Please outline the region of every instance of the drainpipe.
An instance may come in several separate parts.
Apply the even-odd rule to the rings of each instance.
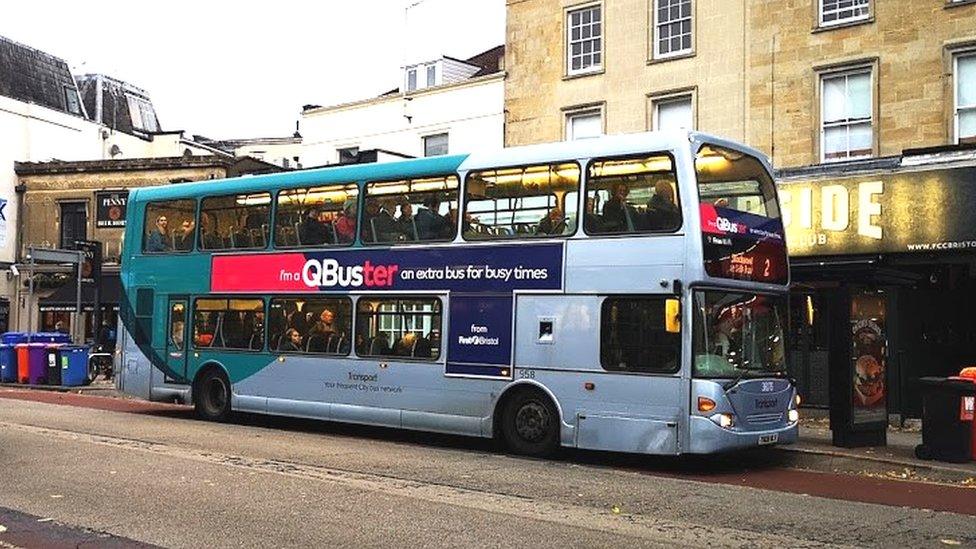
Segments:
[[[23,250],[24,231],[26,215],[24,215],[25,211],[25,202],[26,184],[20,183],[15,186],[17,216],[18,222],[16,227],[14,263],[21,263],[23,258],[22,250]],[[12,307],[11,307],[14,320],[11,324],[14,330],[20,330],[21,326],[21,282],[20,277],[13,277],[15,287]],[[26,307],[30,308],[32,304],[28,303]],[[29,276],[33,277],[33,271]]]

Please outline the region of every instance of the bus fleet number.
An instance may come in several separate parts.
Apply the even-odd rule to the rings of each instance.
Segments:
[[[527,369],[519,369],[518,372],[518,379],[535,379],[536,375],[535,370]]]

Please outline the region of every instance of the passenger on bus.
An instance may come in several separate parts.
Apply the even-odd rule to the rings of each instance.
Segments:
[[[286,325],[299,331],[299,333],[306,333],[308,329],[308,324],[305,319],[305,314],[298,310],[297,304],[293,301],[285,301],[284,306],[286,311],[285,316]]]
[[[550,210],[545,217],[542,218],[536,229],[535,235],[562,235],[566,228],[566,220],[562,209],[557,205]]]
[[[604,227],[606,232],[633,232],[639,229],[638,224],[640,220],[636,209],[627,202],[627,197],[629,194],[629,188],[624,182],[617,182],[611,188],[611,197],[603,208],[603,219]]]
[[[433,194],[424,198],[423,203],[424,207],[419,210],[415,217],[417,236],[419,240],[437,240],[449,238],[453,235],[453,227],[450,219],[439,214],[440,208],[440,196]]]
[[[674,191],[670,183],[666,181],[658,181],[655,186],[655,193],[648,202],[645,214],[646,221],[645,222],[646,227],[651,230],[661,230],[676,229],[680,224],[680,211],[676,203],[675,198]]]
[[[194,230],[195,226],[193,220],[184,220],[181,225],[180,233],[176,237],[175,249],[181,251],[190,251],[193,247]]]
[[[357,208],[357,204],[355,200],[347,200],[343,205],[343,210],[341,214],[335,221],[333,225],[336,233],[337,238],[339,243],[349,243],[355,241]]]
[[[400,204],[400,214],[396,221],[398,230],[403,239],[410,241],[417,240],[417,237],[414,224],[414,218],[412,204],[406,201],[405,201]]]
[[[606,232],[602,218],[595,213],[596,209],[596,199],[593,195],[586,198],[584,216],[584,228],[588,233],[595,234],[603,232]]]
[[[308,334],[307,343],[309,346],[309,351],[314,351],[319,352],[326,351],[331,338],[335,335],[335,329],[334,325],[335,315],[330,309],[323,309],[320,314],[318,319],[312,327]]]
[[[165,252],[171,250],[171,245],[169,237],[167,233],[168,221],[166,217],[161,215],[156,219],[156,227],[147,237],[146,252]]]
[[[177,320],[172,323],[171,341],[174,349],[179,351],[183,349],[185,324],[183,320]]]
[[[209,250],[220,249],[224,247],[223,241],[216,233],[214,219],[211,213],[207,212],[202,212],[200,217],[201,233],[201,240],[202,248]]]
[[[300,242],[303,245],[313,246],[323,244],[328,242],[328,234],[326,226],[320,220],[320,214],[321,212],[319,208],[311,208],[304,219],[300,224],[298,230]]]
[[[367,199],[366,204],[366,214],[364,218],[365,227],[363,228],[364,240],[368,242],[389,242],[395,240],[398,233],[396,221],[391,212],[395,210],[392,201],[388,199]]]
[[[279,346],[278,350],[285,352],[299,352],[303,351],[303,338],[299,331],[293,328],[289,328],[285,333]]]
[[[463,218],[462,231],[464,233],[469,233],[472,229],[472,224],[476,222],[475,218],[470,214],[466,213]],[[458,213],[457,208],[451,208],[449,211],[449,220],[452,227],[456,226],[457,222]]]

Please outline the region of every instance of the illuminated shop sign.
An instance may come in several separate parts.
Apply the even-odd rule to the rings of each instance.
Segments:
[[[799,182],[781,182],[778,187],[790,256],[833,255],[902,252],[935,252],[976,249],[976,168],[959,168]]]

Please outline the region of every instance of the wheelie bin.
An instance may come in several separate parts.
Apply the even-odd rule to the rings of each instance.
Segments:
[[[0,382],[7,383],[16,383],[18,379],[17,370],[17,358],[15,346],[19,343],[23,343],[27,341],[27,334],[22,332],[8,332],[0,335]]]
[[[43,343],[24,343],[16,345],[18,364],[18,381],[23,384],[39,384],[46,376],[46,372],[45,353],[47,345]]]
[[[935,378],[927,377],[919,379],[923,401],[922,426],[922,443],[915,448],[916,456],[922,459],[933,459],[946,462],[963,463],[971,460],[973,453],[973,424],[972,408],[967,414],[967,407],[976,396],[976,385],[969,380],[958,378]]]
[[[60,370],[61,384],[65,386],[77,386],[86,385],[91,382],[88,365],[89,363],[89,346],[80,346],[64,345],[59,347],[58,352],[61,369]]]
[[[36,333],[29,334],[28,342],[45,343],[71,343],[70,335],[60,332],[38,332]]]
[[[971,440],[972,445],[971,450],[971,459],[976,462],[976,398],[972,397],[963,401],[963,413],[971,418],[972,433]],[[963,369],[960,373],[960,378],[971,381],[976,387],[976,367],[969,367]]]
[[[60,348],[64,345],[60,344],[47,344],[45,351],[46,375],[46,383],[50,385],[62,386],[62,367],[60,357]]]

